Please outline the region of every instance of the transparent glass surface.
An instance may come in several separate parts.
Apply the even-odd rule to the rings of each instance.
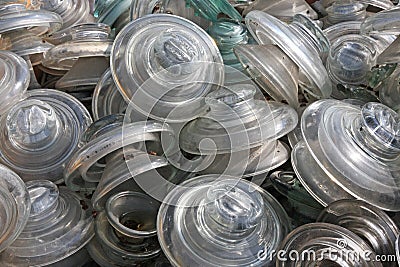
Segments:
[[[82,207],[84,200],[76,194],[63,187],[58,189],[56,185],[46,180],[38,180],[25,183],[29,193],[31,208],[31,212],[27,224],[17,240],[0,255],[0,262],[2,266],[46,266],[52,264],[59,266],[68,266],[61,263],[66,258],[72,257],[82,249],[90,240],[94,236],[92,212],[90,209],[83,209]]]
[[[321,100],[310,105],[303,113],[301,124],[302,132],[307,147],[303,144],[300,150],[293,149],[293,165],[297,172],[299,178],[307,179],[309,185],[317,191],[310,190],[314,197],[338,200],[346,198],[341,191],[351,195],[381,209],[395,211],[400,210],[399,197],[399,156],[400,152],[398,127],[399,123],[399,115],[389,108],[379,103],[368,103],[361,107],[334,100]],[[316,164],[312,160],[307,163],[308,170],[302,169],[305,162],[300,158],[311,154]],[[310,163],[320,168],[310,168]],[[326,186],[319,186],[321,182]],[[318,176],[314,175],[317,170]]]
[[[283,142],[276,140],[275,141],[267,142],[259,146],[247,150],[237,151],[229,153],[217,154],[211,163],[209,163],[206,167],[194,165],[196,167],[199,174],[216,174],[214,173],[236,176],[240,176],[244,178],[262,174],[274,169],[285,163],[290,158],[290,150],[287,145]],[[208,155],[203,155],[199,157],[203,160],[199,161],[204,164],[208,162]]]
[[[31,208],[28,191],[22,179],[15,173],[4,165],[0,165],[1,180],[0,181],[0,252],[4,250],[15,241],[23,230],[27,222]]]
[[[300,121],[301,121],[301,117],[306,107],[307,106],[302,106],[298,108],[297,111],[299,118],[299,122],[294,130],[289,133],[288,134],[287,136],[290,147],[293,149],[295,145],[299,142],[303,140],[303,136],[302,135]]]
[[[247,29],[245,25],[232,20],[225,19],[221,19],[211,24],[212,25],[206,30],[215,41],[219,49],[223,59],[224,64],[230,66],[239,70],[243,70],[242,66],[238,59],[235,55],[233,50],[236,46],[246,44],[248,41],[248,34]],[[225,76],[230,76],[227,72]]]
[[[110,197],[106,204],[106,212],[108,221],[116,231],[129,237],[140,239],[155,236],[157,235],[156,226],[156,219],[160,204],[150,197],[140,193],[128,191],[121,192]],[[136,228],[131,228],[128,226],[138,220],[143,222],[137,224]],[[137,205],[138,209],[133,208]]]
[[[187,19],[193,22],[201,27],[201,28],[206,29],[210,25],[210,21],[200,16],[199,15],[194,8],[190,8],[187,4],[186,0],[150,0],[152,1],[144,0],[132,0],[130,10],[130,19],[134,20],[149,14],[170,14],[179,16]]]
[[[168,194],[160,208],[157,220],[157,230],[160,243],[165,254],[173,266],[265,266],[271,263],[271,251],[276,249],[283,238],[287,233],[289,226],[289,221],[286,213],[280,204],[268,193],[259,187],[247,181],[229,176],[208,175],[194,178],[183,183]],[[266,257],[260,257],[260,253],[265,253]]]
[[[377,60],[377,64],[385,64],[396,63],[400,63],[400,37],[396,37],[398,38],[392,42],[383,52],[379,54]]]
[[[57,90],[65,92],[79,100],[85,107],[87,110],[91,110],[92,96],[94,90],[94,86],[93,85],[89,85],[87,86],[79,86],[73,87],[61,88],[57,89]]]
[[[44,39],[48,42],[54,45],[58,45],[69,42],[79,39],[81,40],[86,37],[90,40],[95,40],[111,38],[112,35],[110,26],[103,23],[81,23],[76,25],[75,25],[65,29],[60,30],[45,37]]]
[[[322,210],[322,206],[317,202],[315,200],[304,188],[297,178],[294,172],[288,171],[276,171],[269,176],[273,186],[278,192],[287,197],[291,200],[299,202],[317,210]]]
[[[0,114],[3,114],[17,102],[20,100],[26,91],[29,85],[30,77],[29,69],[27,64],[24,59],[11,52],[7,51],[0,51]]]
[[[4,34],[3,33],[24,28],[33,33],[39,36],[41,35],[50,34],[56,31],[61,28],[62,20],[60,16],[52,12],[44,10],[29,10],[22,4],[14,3],[16,4],[4,4],[0,5],[0,33]]]
[[[369,17],[364,20],[361,26],[361,34],[371,34],[375,33],[380,34],[391,34],[398,35],[400,32],[400,7],[393,7],[393,8],[379,12]]]
[[[309,194],[313,196],[321,205],[326,206],[330,203],[337,200],[346,199],[353,199],[354,197],[345,191],[339,186],[335,184],[332,180],[328,179],[322,168],[318,166],[318,163],[314,160],[312,156],[308,150],[306,145],[304,141],[300,141],[293,148],[291,157],[292,165],[297,177]]]
[[[333,44],[336,40],[345,35],[354,34],[360,35],[361,22],[359,21],[347,21],[345,22],[340,22],[325,28],[323,31],[326,36],[331,44]]]
[[[120,32],[115,41],[111,56],[111,69],[114,80],[126,101],[131,101],[131,105],[139,112],[154,119],[171,122],[178,122],[190,120],[205,112],[206,107],[204,96],[217,88],[224,82],[224,71],[221,54],[212,38],[201,28],[186,19],[171,15],[159,14],[157,15],[149,15],[131,22]]]
[[[230,4],[235,7],[238,8],[242,8],[248,6],[254,2],[254,0],[229,0]]]
[[[367,74],[376,63],[377,52],[377,48],[375,40],[369,37],[360,35],[349,34],[339,38],[332,44],[326,66],[330,77],[335,84],[350,85],[354,85],[367,84]]]
[[[230,4],[228,0],[186,0],[188,6],[194,8],[196,13],[210,21],[217,21],[220,15],[223,14],[227,16],[232,19],[240,22],[242,19],[242,17],[238,11]]]
[[[1,3],[10,3],[14,4],[17,3],[25,5],[27,9],[40,9],[40,6],[41,2],[36,0],[2,0]]]
[[[337,39],[341,38],[342,36],[355,34],[356,35],[361,35],[361,23],[363,22],[357,21],[348,21],[344,22],[338,23],[327,28],[323,30],[328,39],[331,44],[335,43]],[[379,63],[379,56],[384,50],[388,48],[391,43],[396,39],[396,36],[387,34],[383,35],[377,34],[373,34],[368,36],[375,40],[377,53],[378,55],[377,63]]]
[[[395,5],[393,1],[389,0],[358,0],[361,2],[366,5],[368,5],[379,8],[380,9],[385,10],[393,8]]]
[[[380,86],[378,86],[379,92],[379,97],[382,103],[388,106],[397,111],[399,111],[400,109],[400,67],[398,66],[390,76],[385,80],[384,80]]]
[[[92,121],[89,113],[83,105],[76,99],[65,93],[49,89],[30,90],[26,95],[26,98],[16,104],[8,111],[7,115],[1,118],[2,131],[0,133],[2,142],[0,143],[1,151],[1,162],[9,167],[19,174],[24,181],[35,180],[45,177],[49,180],[59,183],[63,181],[63,174],[64,164],[69,160],[76,149],[81,135],[86,129]]]
[[[109,59],[105,57],[89,57],[85,58],[79,58],[69,71],[55,83],[55,88],[65,91],[78,91],[83,88],[92,91],[97,84],[104,71],[109,68]]]
[[[320,98],[325,98],[331,95],[332,88],[331,82],[320,57],[326,55],[329,50],[329,41],[321,30],[310,20],[304,16],[298,14],[294,18],[294,22],[289,25],[266,13],[259,11],[252,11],[246,17],[246,24],[250,32],[259,44],[276,44],[291,60],[297,64],[309,81],[310,87],[308,88],[310,94]]]
[[[289,147],[277,139],[293,129],[297,122],[295,110],[287,105],[275,102],[266,102],[260,91],[257,91],[257,86],[246,78],[245,83],[236,83],[227,85],[223,88],[209,94],[205,99],[210,108],[207,113],[187,123],[180,132],[180,148],[192,159],[187,171],[203,174],[213,174],[217,173],[241,177],[248,177],[264,173],[281,165],[289,158]],[[236,77],[241,77],[238,71]]]
[[[306,1],[302,0],[293,0],[295,1],[281,0],[278,1],[274,0],[258,0],[247,6],[243,12],[244,15],[247,15],[250,11],[255,10],[259,10],[267,13],[284,21],[288,22],[292,21],[295,14],[301,14],[307,16],[312,19],[317,19],[318,15],[310,5],[308,5]]]
[[[297,228],[288,235],[282,243],[279,249],[286,251],[295,251],[300,255],[312,251],[315,256],[307,257],[297,257],[297,259],[284,261],[277,258],[276,266],[362,266],[369,267],[378,266],[382,266],[381,262],[369,260],[375,259],[376,255],[365,241],[354,233],[342,227],[326,223],[310,223]],[[347,255],[360,255],[357,260]],[[327,253],[327,251],[333,251],[336,253]],[[365,254],[368,250],[368,255]]]
[[[301,128],[299,124],[298,125],[294,130],[287,135],[290,147],[293,148],[294,148],[295,145],[302,140],[303,140],[302,134],[301,132]]]
[[[395,255],[395,241],[400,232],[398,228],[391,218],[383,211],[362,201],[356,200],[342,200],[329,204],[321,213],[317,221],[321,222],[330,223],[341,226],[353,232],[365,240],[374,250],[377,255]]]
[[[130,9],[128,9],[120,15],[113,25],[114,29],[115,29],[115,33],[117,34],[131,21],[130,18]]]
[[[367,14],[366,10],[367,6],[360,1],[348,0],[338,0],[340,1],[335,1],[329,6],[325,9],[327,13],[326,21],[325,25],[327,26],[336,24],[341,22],[350,21],[360,21],[364,20]]]
[[[396,240],[395,244],[396,248],[396,255],[398,264],[400,264],[400,234]]]
[[[296,227],[304,224],[314,222],[324,207],[316,201],[304,188],[297,178],[294,172],[290,171],[274,171],[269,177],[271,183],[273,187],[281,196],[277,196],[280,202],[283,206],[289,215],[291,219],[292,224]]]
[[[127,0],[98,0],[100,1],[96,1],[95,6],[94,15],[97,20],[97,22],[106,24],[112,26],[117,20],[121,15],[129,9],[131,5],[131,1]]]
[[[299,107],[298,94],[298,86],[299,72],[298,67],[279,47],[272,45],[240,45],[234,48],[235,53],[245,69],[255,82],[277,102],[286,101],[291,106],[295,108]]]
[[[92,107],[92,112],[95,121],[103,117],[114,114],[123,114],[125,111],[128,105],[119,91],[112,77],[111,70],[107,69],[102,76],[99,81],[97,85],[93,94]]]
[[[332,92],[332,98],[341,100],[346,101],[346,99],[352,99],[360,101],[363,103],[374,102],[378,102],[379,100],[376,92],[372,90],[365,85],[345,85],[338,84],[335,89],[333,94]]]
[[[185,151],[192,154],[210,154],[214,153],[221,154],[244,150],[250,148],[259,146],[269,141],[275,140],[283,136],[295,128],[298,118],[296,111],[287,105],[275,102],[269,102],[253,99],[256,92],[255,86],[248,84],[238,84],[218,90],[209,94],[206,99],[206,101],[210,107],[210,111],[204,116],[192,121],[185,125],[180,135],[180,147]],[[202,142],[203,139],[208,139],[213,142]]]
[[[388,0],[357,0],[353,1],[343,0],[319,0],[323,6],[327,8],[328,7],[332,5],[333,3],[338,2],[346,3],[350,5],[353,4],[361,3],[367,6],[370,6],[378,8],[384,10],[392,8],[394,5],[394,1]]]
[[[76,25],[60,33],[58,33],[50,37],[49,42],[60,43],[46,52],[43,57],[42,63],[45,67],[57,70],[70,70],[77,62],[78,58],[99,57],[109,57],[110,55],[113,42],[110,35],[111,30],[109,26],[101,23],[89,23],[83,24]]]
[[[21,56],[36,55],[40,58],[39,60],[32,60],[32,63],[38,64],[41,61],[41,54],[46,51],[53,47],[50,43],[43,42],[42,37],[38,36],[34,33],[30,32],[28,28],[21,28],[21,29],[9,31],[1,34],[0,47],[3,50],[9,50]]]
[[[171,138],[169,145],[173,146],[173,129],[168,125],[153,121],[147,121],[132,123],[126,123],[122,126],[122,120],[118,123],[112,122],[113,117],[105,117],[94,123],[83,136],[86,138],[81,146],[66,165],[64,173],[65,182],[68,187],[76,191],[83,190],[93,190],[100,179],[105,167],[104,162],[102,165],[99,161],[107,158],[107,156],[120,149],[126,146],[143,143],[147,141],[159,142],[159,135],[163,133]]]
[[[369,87],[373,88],[374,91],[376,91],[378,86],[384,81],[389,78],[393,74],[397,67],[397,64],[384,64],[382,65],[378,65],[374,66],[368,74],[367,77],[368,79],[368,83]]]
[[[175,168],[168,163],[167,159],[156,154],[154,150],[152,154],[133,148],[127,148],[122,152],[121,150],[122,156],[117,154],[107,160],[107,164],[97,187],[92,197],[92,203],[95,210],[103,210],[106,202],[111,196],[119,192],[126,190],[145,193],[146,188],[142,188],[140,185],[146,184],[151,184],[151,192],[155,192],[157,190],[169,190],[169,188],[154,178],[161,175],[161,176],[168,181],[173,182],[180,176]]]
[[[64,75],[67,71],[65,70],[56,70],[49,68],[46,67],[41,64],[39,64],[38,66],[37,64],[37,69],[41,71],[45,77],[44,78],[43,88],[49,88],[54,87],[55,84],[60,77]]]
[[[82,23],[93,22],[93,17],[90,13],[90,8],[89,1],[85,0],[41,0],[42,4],[41,9],[47,10],[55,13],[61,16],[62,20],[62,30],[78,24]]]
[[[156,223],[157,214],[160,204],[149,196],[138,192],[124,191],[110,197],[107,202],[105,211],[99,213],[96,219],[96,237],[88,246],[89,252],[94,260],[101,266],[130,266],[147,263],[150,267],[153,260],[160,255],[161,251],[157,238]]]

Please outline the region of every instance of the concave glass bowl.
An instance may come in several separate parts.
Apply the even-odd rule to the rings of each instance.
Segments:
[[[156,222],[157,214],[160,204],[150,197],[142,193],[128,191],[124,191],[110,197],[107,202],[105,211],[99,213],[96,218],[95,225],[96,236],[88,246],[88,249],[91,256],[100,266],[134,266],[144,264],[148,264],[145,266],[156,266],[154,262],[161,253],[161,249],[157,239]]]
[[[340,1],[336,1],[332,3],[332,4],[325,8],[327,15],[324,19],[324,24],[325,28],[328,26],[334,25],[342,22],[355,21],[362,21],[366,18],[367,14],[367,5],[363,4],[362,1],[346,0],[342,0]]]

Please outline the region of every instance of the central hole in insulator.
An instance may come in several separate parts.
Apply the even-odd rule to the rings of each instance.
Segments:
[[[153,218],[146,218],[145,214],[140,214],[137,212],[128,212],[130,213],[123,214],[120,218],[119,220],[121,224],[130,229],[137,231],[150,231],[154,229],[155,227],[154,218],[155,217],[151,216]]]

